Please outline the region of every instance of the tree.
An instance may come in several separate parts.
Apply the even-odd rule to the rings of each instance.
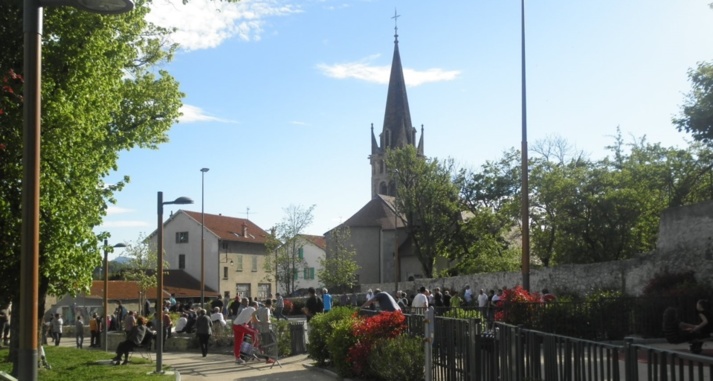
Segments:
[[[282,221],[275,228],[275,238],[281,243],[274,251],[274,257],[267,260],[266,266],[275,271],[278,285],[282,285],[287,296],[296,290],[296,279],[298,275],[299,268],[305,265],[305,261],[297,255],[304,244],[304,240],[300,236],[305,233],[305,229],[313,222],[313,212],[315,205],[308,207],[291,205],[283,210],[285,214]]]
[[[688,76],[692,84],[692,91],[687,95],[679,117],[674,117],[673,122],[679,131],[684,131],[690,133],[694,139],[709,145],[713,144],[713,63],[709,62],[700,62],[696,69],[689,69]]]
[[[325,258],[321,258],[319,262],[321,267],[318,273],[318,277],[321,283],[330,289],[341,290],[343,293],[352,288],[355,284],[357,272],[359,267],[355,259],[356,255],[356,251],[351,243],[351,232],[349,228],[344,226],[339,226],[330,232],[330,237]]]
[[[452,159],[440,162],[436,159],[425,159],[418,156],[415,147],[408,146],[386,152],[386,165],[391,177],[396,183],[396,207],[398,214],[406,216],[407,229],[413,241],[416,254],[420,262],[425,276],[429,278],[434,275],[434,268],[437,258],[448,258],[452,240],[458,231],[458,225],[461,221],[461,206],[458,189],[453,182],[454,166]]]
[[[101,264],[101,251],[98,244],[107,234],[96,235],[93,230],[106,214],[107,205],[115,202],[114,196],[129,180],[128,176],[116,184],[103,184],[102,179],[117,169],[118,152],[138,147],[154,148],[167,140],[166,132],[177,119],[182,96],[177,83],[168,73],[155,68],[170,59],[175,47],[162,45],[169,31],[155,27],[143,19],[149,11],[150,0],[138,0],[135,11],[119,16],[103,16],[81,12],[69,7],[48,8],[44,10],[42,108],[42,141],[40,217],[40,296],[38,304],[43,311],[45,294],[61,295],[89,291],[92,269]],[[11,296],[16,306],[23,302],[19,298],[22,155],[22,115],[21,98],[17,97],[8,102],[4,101],[0,115],[0,213],[0,275],[3,279],[0,294]],[[0,76],[12,73],[23,76],[23,49],[22,2],[18,0],[0,1]],[[14,361],[18,341],[13,340],[12,356]]]
[[[147,295],[147,290],[157,287],[158,282],[156,274],[158,256],[155,247],[151,246],[145,236],[141,235],[136,242],[128,243],[124,251],[124,255],[130,259],[123,270],[122,275],[125,280],[137,282],[140,294],[139,305],[142,306],[145,299],[155,299],[155,295]],[[164,260],[163,269],[169,269],[169,263]],[[159,301],[155,306],[160,309],[162,306]]]

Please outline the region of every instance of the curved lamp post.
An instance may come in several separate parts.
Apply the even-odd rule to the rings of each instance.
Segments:
[[[37,381],[38,342],[39,338],[37,333],[38,321],[39,267],[39,220],[40,186],[41,86],[41,62],[42,6],[70,6],[90,12],[104,14],[115,14],[127,12],[134,8],[133,0],[23,0],[23,22],[24,42],[23,57],[24,63],[23,154],[22,209],[20,293],[20,300],[25,301],[19,305],[19,326],[18,378],[24,381]]]
[[[156,273],[157,279],[157,297],[156,301],[157,323],[157,343],[156,348],[157,352],[156,357],[156,373],[163,373],[162,366],[163,338],[163,318],[164,314],[163,303],[163,206],[170,204],[192,204],[193,200],[187,197],[180,197],[172,201],[163,202],[163,192],[157,192],[157,212],[158,216],[157,237],[157,269]]]
[[[104,284],[103,299],[104,315],[103,319],[104,325],[102,337],[103,342],[105,351],[108,351],[108,326],[106,323],[109,315],[108,292],[108,276],[109,272],[108,259],[108,255],[110,247],[107,240],[108,239],[104,239]],[[123,248],[127,246],[123,243],[118,243],[118,244],[111,246],[111,248]]]
[[[209,171],[209,168],[203,168],[199,171],[201,171],[201,232],[201,247],[200,251],[201,255],[201,291],[200,298],[201,308],[205,308],[204,302],[205,290],[205,265],[204,242],[204,182],[204,177],[205,173]]]

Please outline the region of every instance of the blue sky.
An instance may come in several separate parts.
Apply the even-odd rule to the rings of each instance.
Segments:
[[[109,231],[112,242],[135,241],[141,232],[148,234],[156,228],[156,191],[163,191],[165,201],[184,195],[194,199],[195,205],[166,206],[165,217],[178,208],[201,211],[201,167],[211,168],[205,175],[205,212],[244,218],[249,207],[249,218],[266,230],[282,220],[289,205],[315,206],[313,223],[306,232],[321,235],[352,215],[370,199],[370,124],[378,135],[382,128],[389,70],[394,46],[394,10],[398,11],[399,46],[407,84],[412,123],[425,128],[425,154],[431,157],[455,159],[459,166],[476,169],[486,161],[498,159],[504,150],[521,145],[520,0],[453,0],[446,2],[394,0],[335,1],[327,0],[244,0],[236,4],[197,0],[183,6],[180,0],[156,0],[151,19],[162,25],[180,28],[174,39],[183,47],[172,62],[164,66],[180,83],[185,96],[182,120],[170,130],[170,141],[154,151],[137,149],[121,153],[118,171],[105,180],[112,183],[127,174],[132,179],[97,231]],[[684,146],[687,136],[676,131],[671,123],[690,88],[686,72],[700,61],[713,60],[713,11],[706,0],[526,0],[528,140],[531,146],[537,141],[556,135],[596,160],[604,157],[618,125],[628,140],[646,135],[649,141],[669,146]]]

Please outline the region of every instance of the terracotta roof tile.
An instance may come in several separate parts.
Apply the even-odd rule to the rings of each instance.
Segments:
[[[246,242],[253,243],[264,244],[269,234],[251,221],[246,219],[210,214],[206,213],[204,216],[204,224],[206,228],[212,232],[222,240],[229,241]],[[179,213],[182,212],[195,220],[199,223],[201,222],[201,213],[192,211],[180,210]]]
[[[302,237],[316,246],[324,250],[326,250],[326,240],[324,236],[309,235],[303,234],[299,236],[301,236]]]

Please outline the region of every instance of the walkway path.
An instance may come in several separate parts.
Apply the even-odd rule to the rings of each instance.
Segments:
[[[267,364],[261,361],[252,361],[245,364],[235,364],[232,353],[209,354],[204,359],[199,353],[185,352],[165,352],[163,356],[163,363],[170,366],[180,373],[180,381],[195,381],[262,380],[279,381],[296,380],[325,381],[333,381],[339,378],[332,374],[312,366],[313,361],[307,358],[305,354],[280,359],[281,367],[277,364]]]

